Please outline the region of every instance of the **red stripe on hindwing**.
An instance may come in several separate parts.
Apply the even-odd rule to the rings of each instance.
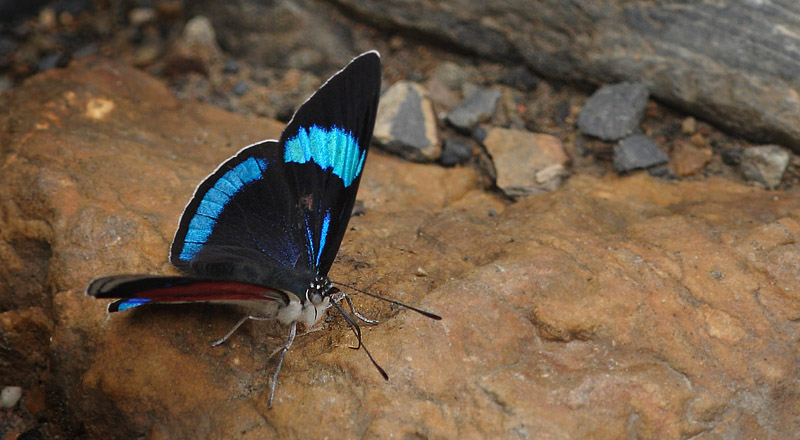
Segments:
[[[283,295],[276,291],[262,286],[226,281],[204,281],[185,285],[173,286],[140,291],[129,296],[129,298],[147,298],[155,302],[181,302],[204,301],[225,301],[246,300],[257,301],[269,300],[273,301],[277,299],[276,294]]]

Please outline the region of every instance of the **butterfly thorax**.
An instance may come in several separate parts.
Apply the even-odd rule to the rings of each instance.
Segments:
[[[331,306],[332,296],[339,292],[326,277],[316,276],[313,281],[309,284],[302,296],[292,295],[293,297],[289,304],[279,309],[277,313],[277,319],[284,324],[288,325],[294,322],[300,322],[308,329],[318,322],[322,317],[327,309]]]

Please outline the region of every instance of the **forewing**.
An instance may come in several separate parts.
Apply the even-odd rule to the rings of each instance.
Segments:
[[[203,276],[218,274],[208,272],[208,267],[217,268],[222,257],[250,261],[264,267],[267,280],[279,279],[279,284],[266,285],[295,292],[306,287],[304,282],[316,274],[326,275],[336,255],[350,217],[373,129],[380,90],[380,59],[376,52],[368,52],[358,57],[331,78],[299,108],[278,141],[267,141],[247,147],[223,164],[198,186],[182,217],[172,245],[170,260],[178,268],[188,273]],[[261,278],[241,278],[237,280],[265,283]]]
[[[326,275],[337,253],[351,215],[373,131],[378,104],[381,80],[379,55],[375,51],[362,54],[331,78],[299,108],[281,136],[281,142],[284,147],[285,171],[290,184],[296,192],[296,220],[306,232],[307,264],[322,275]]]
[[[206,272],[207,260],[219,261],[227,258],[234,262],[246,261],[275,270],[294,267],[298,261],[307,261],[306,248],[303,244],[304,236],[295,224],[292,212],[295,208],[294,190],[289,185],[283,160],[283,149],[277,141],[266,141],[246,147],[225,162],[199,185],[184,211],[171,247],[170,261],[177,267],[185,272],[201,276],[219,277],[219,274]],[[239,279],[243,281],[260,282],[256,279],[251,280]]]

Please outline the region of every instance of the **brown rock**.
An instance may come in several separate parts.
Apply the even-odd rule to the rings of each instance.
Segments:
[[[672,153],[671,162],[674,167],[676,176],[687,176],[695,174],[701,170],[712,158],[713,152],[709,145],[698,145],[697,142],[681,139],[675,142]]]
[[[0,386],[12,385],[21,386],[27,390],[39,385],[36,379],[39,374],[46,370],[47,364],[46,354],[49,343],[48,339],[52,331],[53,324],[41,308],[33,307],[10,310],[0,314],[0,331],[2,331],[2,344],[3,362],[0,362],[0,376],[3,380]]]
[[[681,132],[685,134],[692,135],[697,131],[697,120],[693,117],[690,116],[685,118],[681,121]]]
[[[483,143],[492,158],[497,177],[496,185],[510,196],[519,196],[547,190],[551,191],[557,189],[566,173],[566,165],[569,159],[564,151],[562,143],[552,135],[534,133],[522,130],[516,130],[493,127],[489,129]]]
[[[645,175],[601,180],[575,175],[563,188],[507,206],[478,188],[472,171],[408,163],[372,151],[360,190],[366,213],[353,219],[331,277],[440,313],[444,319],[436,322],[357,296],[359,310],[383,323],[364,329],[364,341],[391,377],[385,383],[360,351],[346,349],[355,342],[338,316],[325,329],[300,336],[286,358],[272,411],[266,408],[272,351],[286,331],[273,323],[250,323],[224,346],[209,347],[239,316],[228,309],[203,305],[143,308],[107,318],[103,303],[81,294],[89,277],[116,272],[171,272],[165,258],[176,221],[193,188],[216,164],[249,142],[278,134],[276,123],[232,115],[206,105],[175,101],[162,84],[134,70],[88,59],[66,70],[41,73],[16,90],[0,115],[0,184],[2,247],[0,268],[33,241],[47,251],[26,253],[7,273],[21,280],[26,267],[44,268],[46,277],[28,279],[24,293],[47,299],[46,311],[55,323],[48,354],[48,419],[63,438],[386,438],[390,437],[485,438],[789,438],[797,430],[799,361],[796,346],[800,308],[800,195],[743,187],[721,179],[663,184]],[[86,104],[93,99],[109,99],[116,105],[101,120],[85,117]],[[25,313],[29,300],[4,278],[1,294]],[[421,266],[429,276],[416,276]]]
[[[213,65],[221,64],[222,53],[216,41],[216,33],[210,20],[203,16],[197,16],[190,19],[186,24],[180,38],[174,44],[170,49],[166,68],[169,73],[175,75],[190,72],[196,72],[207,76]]]

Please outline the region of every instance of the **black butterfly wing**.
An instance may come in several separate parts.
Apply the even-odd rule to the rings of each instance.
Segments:
[[[372,133],[380,90],[380,61],[377,52],[368,52],[358,57],[330,79],[299,108],[278,141],[267,141],[247,147],[223,164],[199,185],[183,214],[171,250],[170,260],[179,269],[194,275],[250,282],[298,293],[304,291],[315,274],[326,275],[335,257],[349,220]]]
[[[289,297],[283,292],[258,285],[226,280],[205,279],[183,276],[116,275],[97,278],[91,281],[87,287],[86,294],[98,298],[123,298],[108,305],[108,312],[122,311],[148,303],[222,302],[233,303],[243,301],[251,302],[255,301],[276,302],[284,306],[289,304]]]
[[[311,244],[308,265],[315,268],[319,274],[326,275],[334,261],[351,215],[373,131],[381,87],[381,68],[379,55],[373,51],[361,55],[332,77],[298,109],[281,136],[281,143],[284,147],[285,170],[290,184],[297,192],[299,219],[308,233],[307,242]]]

